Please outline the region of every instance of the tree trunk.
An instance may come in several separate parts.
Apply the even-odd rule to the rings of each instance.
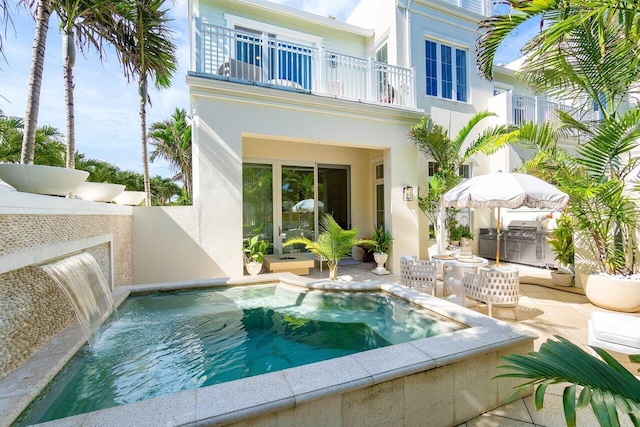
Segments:
[[[329,279],[332,280],[336,280],[337,278],[338,263],[333,264],[329,263],[328,262],[329,272]]]
[[[151,206],[151,196],[150,183],[149,168],[147,142],[146,121],[147,86],[146,78],[141,78],[139,82],[139,90],[140,110],[141,126],[142,148],[143,173],[144,177],[144,190],[146,193],[146,206]]]
[[[63,35],[63,73],[65,84],[65,89],[66,111],[67,116],[66,120],[67,130],[66,140],[67,144],[66,153],[66,168],[75,169],[75,148],[74,99],[73,92],[74,88],[73,79],[73,67],[75,60],[75,52],[74,35],[73,30],[64,30]]]
[[[35,140],[39,108],[41,85],[42,80],[48,27],[51,10],[50,0],[40,0],[38,5],[33,48],[32,53],[32,62],[30,72],[29,89],[27,97],[22,148],[20,162],[23,164],[34,164]]]

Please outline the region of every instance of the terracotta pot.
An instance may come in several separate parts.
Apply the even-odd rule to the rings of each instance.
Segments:
[[[585,288],[585,292],[587,297],[592,304],[607,309],[623,312],[636,312],[640,311],[640,280],[632,280],[617,278],[612,276],[594,275],[586,275]]]
[[[25,164],[0,164],[0,179],[16,189],[17,191],[30,193],[61,196],[66,196],[77,187],[89,176],[89,172],[73,169],[69,169],[60,167]]]
[[[262,263],[261,263],[253,261],[251,262],[245,263],[245,267],[247,271],[250,275],[254,276],[259,274],[262,268]]]

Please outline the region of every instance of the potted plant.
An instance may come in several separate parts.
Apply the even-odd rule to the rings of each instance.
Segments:
[[[265,252],[268,248],[269,242],[265,240],[260,240],[259,235],[256,235],[245,240],[243,250],[245,254],[245,268],[250,275],[257,275],[261,270]]]
[[[558,270],[551,273],[553,283],[560,286],[572,286],[574,282],[574,261],[575,255],[573,239],[573,219],[569,216],[563,213],[556,221],[556,228],[551,231],[548,240],[550,247],[556,254],[555,259],[558,263]]]
[[[465,246],[468,245],[468,241],[473,239],[473,233],[471,233],[470,228],[468,225],[460,225],[459,227],[461,234],[460,242],[461,246]]]
[[[388,231],[386,231],[382,225],[376,229],[372,238],[376,252],[374,252],[374,259],[377,265],[377,268],[373,270],[373,273],[380,275],[390,274],[390,272],[385,269],[384,265],[388,258],[388,253],[393,239]]]
[[[357,229],[344,230],[335,220],[332,215],[327,213],[322,216],[320,220],[320,233],[317,241],[313,241],[305,237],[293,237],[288,239],[283,246],[287,246],[295,244],[302,244],[315,255],[324,257],[327,261],[327,265],[329,269],[329,280],[337,280],[337,270],[339,262],[345,255],[349,254],[354,246],[361,245],[374,245],[375,241],[364,239],[355,239],[358,233]]]
[[[458,246],[462,237],[462,231],[461,227],[457,226],[454,226],[449,229],[449,240],[451,245]]]

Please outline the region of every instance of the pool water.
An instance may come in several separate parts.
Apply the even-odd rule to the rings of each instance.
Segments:
[[[92,349],[85,345],[19,418],[18,425],[25,425],[52,420],[168,394],[280,370],[458,330],[465,326],[438,318],[430,312],[383,293],[338,293],[315,291],[283,284],[270,284],[245,287],[170,292],[130,297],[118,308],[118,319],[107,323],[98,342]]]

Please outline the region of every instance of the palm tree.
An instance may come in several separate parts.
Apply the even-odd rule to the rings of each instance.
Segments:
[[[87,158],[81,154],[77,154],[76,165],[77,169],[86,171],[90,173],[89,177],[86,181],[93,182],[97,182],[101,183],[106,182],[117,184],[119,168],[107,162],[95,159]]]
[[[156,176],[151,179],[151,187],[152,201],[154,205],[164,206],[165,205],[171,205],[174,198],[180,198],[182,189],[174,182],[169,178],[164,178],[160,176]]]
[[[59,130],[51,126],[42,126],[37,129],[35,134],[34,149],[37,155],[36,164],[64,167],[65,162],[65,147],[63,141],[63,137]],[[20,118],[14,117],[9,117],[0,115],[0,162],[17,163],[20,161],[21,147],[23,136],[24,121]]]
[[[355,239],[358,233],[357,229],[344,230],[340,226],[330,214],[324,214],[320,220],[320,234],[316,242],[304,237],[296,237],[288,239],[284,244],[285,247],[294,244],[304,244],[306,249],[310,250],[313,254],[321,256],[327,259],[327,264],[329,268],[329,279],[334,281],[337,277],[337,270],[339,261],[352,250],[352,247],[362,244],[375,245],[375,241],[363,239]]]
[[[550,340],[542,344],[538,352],[531,352],[527,355],[513,354],[502,358],[511,364],[499,367],[514,371],[496,376],[496,378],[507,377],[525,378],[529,381],[517,387],[514,397],[531,386],[536,384],[535,403],[538,410],[543,407],[544,395],[548,386],[552,384],[571,383],[565,387],[563,395],[563,405],[567,426],[576,426],[576,409],[590,405],[601,426],[620,426],[617,410],[627,414],[635,426],[640,425],[640,381],[604,350],[593,347],[602,360],[593,357],[565,338],[557,336],[558,341]],[[640,362],[640,355],[630,356],[631,361]],[[577,389],[576,385],[583,387],[578,398],[576,394]]]
[[[502,41],[524,22],[543,18],[544,25],[539,34],[527,42],[522,50],[526,59],[519,77],[539,91],[550,91],[554,94],[586,104],[596,103],[604,116],[616,113],[632,85],[640,79],[640,2],[606,0],[601,1],[567,0],[535,1],[506,0],[511,9],[508,13],[491,16],[480,23],[480,35],[477,42],[478,69],[486,78],[492,78],[495,54]]]
[[[59,19],[62,35],[63,74],[65,83],[66,118],[67,128],[66,138],[67,144],[67,168],[75,168],[74,96],[73,69],[76,54],[75,47],[77,43],[80,48],[94,47],[102,59],[104,53],[102,44],[103,38],[101,34],[108,35],[114,28],[113,14],[115,13],[114,2],[102,0],[53,0],[52,7]]]
[[[453,139],[450,138],[446,129],[440,125],[436,124],[430,116],[424,116],[419,123],[410,129],[408,136],[426,156],[437,163],[439,168],[429,184],[427,192],[422,195],[418,195],[419,205],[431,221],[435,220],[437,230],[436,235],[439,248],[443,250],[445,227],[445,209],[441,203],[441,196],[447,191],[460,182],[459,168],[473,156],[479,153],[492,154],[516,138],[518,133],[512,125],[501,125],[485,129],[463,152],[463,146],[473,131],[483,119],[497,115],[487,111],[476,113],[470,120],[458,133]]]
[[[176,69],[176,48],[172,40],[167,17],[168,9],[162,9],[166,0],[128,0],[117,3],[119,14],[114,44],[127,79],[138,78],[138,90],[140,106],[142,153],[143,169],[147,206],[151,205],[151,191],[147,147],[146,114],[146,106],[150,99],[148,93],[148,78],[153,78],[157,89],[170,87],[172,74]]]
[[[192,153],[191,148],[192,144],[190,119],[187,115],[185,110],[176,108],[174,112],[170,118],[161,122],[156,122],[151,125],[149,136],[151,139],[151,144],[154,148],[150,157],[151,163],[157,158],[161,158],[168,161],[172,169],[177,173],[173,180],[181,180],[186,193],[186,197],[190,200],[192,195]]]
[[[41,84],[43,73],[46,39],[51,11],[51,0],[39,0],[31,3],[36,6],[36,23],[33,48],[32,53],[32,64],[30,69],[29,88],[27,99],[24,125],[23,140],[21,150],[20,163],[27,164],[33,164],[34,160],[37,123],[39,110]]]

